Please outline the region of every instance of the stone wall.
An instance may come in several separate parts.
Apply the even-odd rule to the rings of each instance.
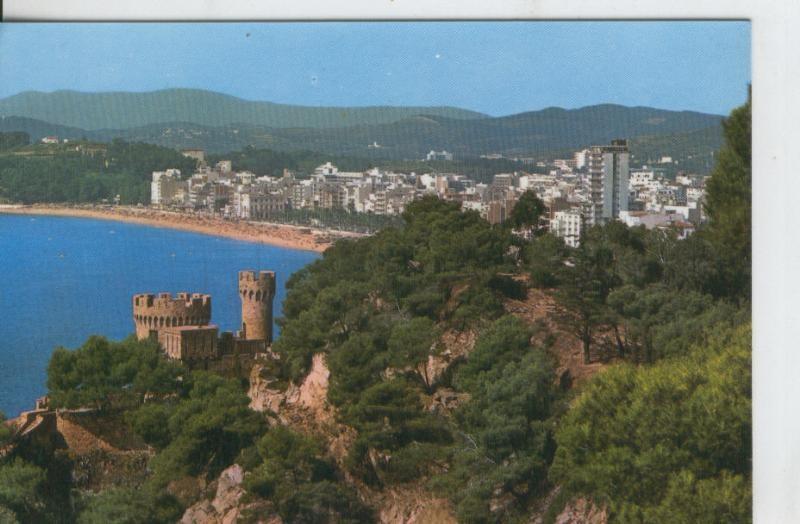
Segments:
[[[150,337],[151,332],[157,332],[165,327],[184,326],[201,326],[209,324],[211,319],[211,296],[197,293],[190,294],[185,292],[173,297],[168,293],[152,294],[138,294],[133,296],[133,315],[137,338],[141,340]]]

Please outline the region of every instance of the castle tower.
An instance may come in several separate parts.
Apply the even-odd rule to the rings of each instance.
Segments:
[[[173,297],[168,293],[155,294],[138,294],[133,296],[133,318],[136,330],[137,339],[141,340],[158,335],[159,331],[165,328],[184,326],[204,326],[209,324],[211,317],[211,295],[195,293],[178,293],[177,297]]]
[[[263,340],[268,344],[272,343],[273,301],[275,291],[275,273],[271,271],[261,271],[257,272],[248,270],[239,272],[239,293],[242,303],[242,321],[241,338],[245,340]]]

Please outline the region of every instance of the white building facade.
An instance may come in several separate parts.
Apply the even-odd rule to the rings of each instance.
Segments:
[[[588,218],[591,225],[600,225],[619,217],[620,211],[628,211],[629,183],[629,153],[626,140],[613,140],[611,146],[592,146],[588,167],[591,204],[591,212]]]
[[[563,211],[559,211],[554,214],[550,224],[550,231],[556,236],[563,239],[566,245],[573,247],[578,247],[580,242],[580,238],[583,220],[579,209],[570,209]]]

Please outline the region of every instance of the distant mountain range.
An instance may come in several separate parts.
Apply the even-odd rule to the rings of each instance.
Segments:
[[[78,139],[82,137],[86,137],[87,132],[83,129],[55,124],[31,118],[15,116],[0,116],[0,132],[22,131],[28,133],[33,141],[37,141],[46,136],[57,136],[61,138]]]
[[[89,130],[110,129],[125,129],[167,122],[184,122],[206,126],[221,126],[231,124],[245,124],[281,128],[298,127],[325,128],[387,123],[420,114],[427,114],[458,119],[482,118],[487,116],[473,111],[450,107],[314,107],[278,104],[269,102],[244,100],[233,96],[198,89],[167,89],[151,92],[113,92],[87,93],[67,90],[51,92],[26,91],[0,100],[0,116],[22,116],[61,125]]]
[[[629,138],[646,147],[647,156],[672,156],[676,158],[710,158],[721,142],[721,115],[604,104],[570,110],[553,108],[500,117],[492,117],[457,108],[433,107],[313,108],[247,101],[211,92],[181,89],[142,93],[103,93],[91,94],[62,91],[51,93],[24,93],[0,100],[0,131],[27,131],[35,141],[46,135],[104,141],[119,138],[177,148],[195,147],[218,153],[237,150],[250,146],[281,151],[310,150],[330,154],[382,159],[422,158],[428,151],[445,149],[462,158],[494,153],[510,156],[540,155],[547,152],[572,150],[594,144],[604,144],[615,138]]]

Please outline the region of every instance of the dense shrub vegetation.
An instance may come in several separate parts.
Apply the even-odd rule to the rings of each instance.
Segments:
[[[370,522],[373,518],[371,510],[360,501],[352,488],[343,483],[332,461],[327,455],[321,442],[311,437],[300,434],[285,427],[279,426],[270,430],[257,444],[259,463],[247,479],[246,486],[249,491],[272,501],[281,517],[287,522],[352,523]]]
[[[561,422],[557,437],[558,448],[550,474],[555,481],[576,492],[591,495],[595,500],[607,503],[615,519],[621,522],[661,523],[684,522],[745,522],[750,519],[751,431],[751,386],[750,329],[720,330],[706,343],[680,358],[664,360],[651,367],[637,368],[630,365],[617,366],[598,376],[577,399]]]
[[[55,407],[75,408],[88,406],[105,407],[112,405],[138,405],[146,393],[159,394],[173,393],[186,388],[182,381],[185,371],[182,366],[164,359],[156,342],[137,342],[133,336],[121,342],[111,342],[104,338],[95,336],[90,338],[77,352],[60,347],[54,351],[49,362],[47,383],[51,405]]]
[[[655,363],[650,366],[619,365],[599,375],[582,392],[560,423],[556,438],[558,446],[549,476],[569,493],[587,496],[607,507],[613,522],[749,522],[752,518],[751,382],[750,285],[750,103],[734,111],[725,124],[726,142],[708,185],[709,226],[683,241],[653,233],[644,234],[642,246],[618,232],[597,243],[598,230],[592,230],[574,256],[573,273],[589,258],[591,294],[572,293],[566,283],[566,304],[573,303],[589,312],[578,319],[581,328],[614,330],[619,356],[633,362]],[[646,270],[645,274],[630,273],[628,261],[638,259],[632,267]],[[604,258],[591,259],[597,249],[609,249]]]
[[[0,132],[0,152],[10,150],[24,146],[30,145],[30,134],[23,132]]]
[[[559,395],[555,383],[551,359],[544,349],[530,347],[531,331],[523,322],[512,316],[504,316],[496,321],[483,333],[466,362],[457,370],[454,383],[458,391],[469,394],[471,400],[456,411],[453,429],[459,443],[449,449],[447,459],[452,464],[446,473],[434,477],[431,486],[449,496],[455,504],[459,522],[513,521],[522,517],[527,501],[539,494],[546,484],[548,467],[554,448],[552,433],[554,427],[552,418]],[[501,502],[502,510],[490,511],[491,502]]]

